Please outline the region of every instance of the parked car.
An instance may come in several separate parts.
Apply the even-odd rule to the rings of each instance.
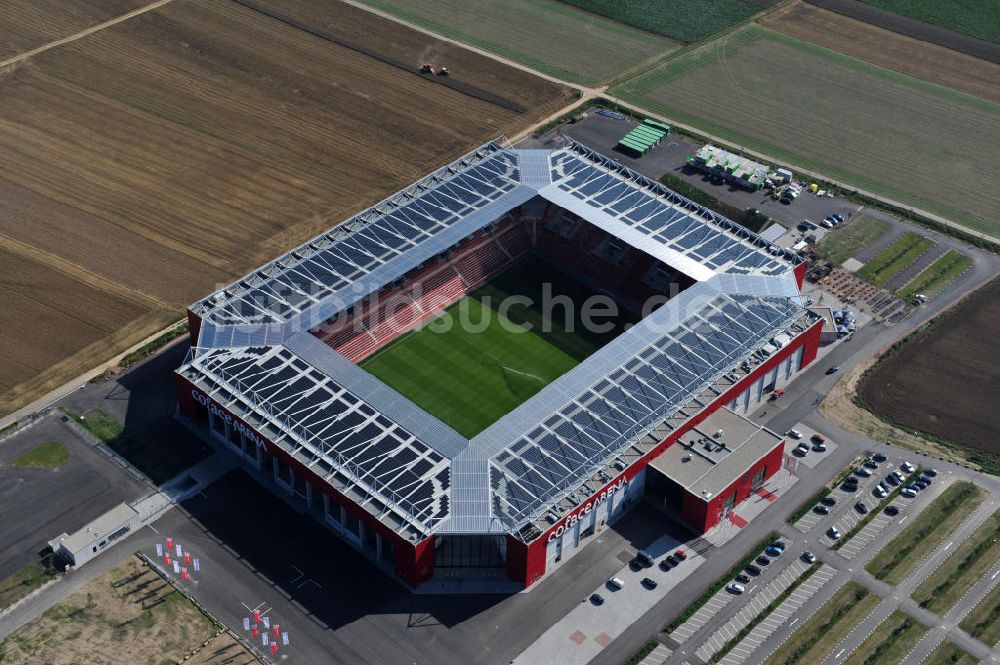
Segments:
[[[745,587],[741,584],[737,582],[732,582],[725,588],[731,593],[737,595],[744,593]]]
[[[819,224],[825,228],[833,228],[834,224],[828,220],[825,219],[819,223]]]
[[[881,499],[887,496],[888,492],[880,486],[876,486],[872,491],[872,494],[876,497]]]
[[[816,561],[816,556],[809,551],[805,551],[801,556],[804,561],[811,564]]]
[[[854,474],[861,477],[866,478],[871,477],[872,475],[871,471],[866,468],[862,466],[854,470]]]
[[[924,470],[924,475],[925,475],[932,478],[937,477],[938,473],[935,469],[931,468]]]
[[[658,586],[656,581],[648,577],[644,577],[641,581],[642,586],[650,590],[654,589]]]
[[[914,486],[920,491],[926,489],[928,485],[927,484],[923,482],[918,480],[912,485]]]
[[[778,548],[771,544],[765,551],[766,554],[772,557],[780,557],[784,550]]]
[[[893,516],[897,516],[900,512],[898,508],[894,505],[888,505],[884,511],[886,515]]]
[[[607,587],[614,591],[618,591],[624,587],[624,582],[620,577],[615,576],[610,578],[607,582]]]
[[[827,369],[826,374],[833,374],[839,371],[840,370],[840,366],[838,365],[834,365]]]
[[[833,217],[838,223],[842,223],[845,221],[845,217],[839,214],[832,214],[831,217]]]
[[[929,486],[933,483],[933,478],[929,477],[929,476],[924,475],[919,478],[919,482],[921,482]]]
[[[653,558],[647,553],[641,550],[640,550],[630,562],[630,567],[635,570],[652,566],[654,562]]]
[[[874,459],[868,458],[870,459],[865,460],[863,466],[869,469],[878,469],[879,465]]]
[[[841,490],[848,493],[853,493],[858,490],[858,486],[857,482],[848,482],[845,478],[845,480],[840,487]]]
[[[760,568],[753,564],[751,564],[745,567],[745,572],[754,577],[759,576],[762,572]]]
[[[749,576],[744,573],[739,573],[735,578],[736,582],[743,584],[747,584],[750,583],[751,579]]]
[[[604,598],[598,593],[593,593],[589,598],[590,602],[596,605],[602,605],[604,602]]]
[[[891,474],[884,479],[889,483],[894,486],[898,486],[901,482],[895,475]]]
[[[898,470],[893,470],[892,475],[896,477],[900,482],[902,482],[906,480],[906,476]]]
[[[919,487],[914,483],[909,484],[904,487],[914,492],[918,492],[922,489]]]
[[[901,490],[901,495],[911,499],[916,497],[917,493],[907,487]]]
[[[665,557],[659,564],[659,568],[664,571],[668,571],[673,568],[677,564],[674,564],[670,557]]]
[[[810,439],[815,443],[826,443],[826,437],[823,435],[818,433],[814,433]]]
[[[674,556],[681,561],[686,560],[687,556],[687,555],[683,550],[679,549],[678,549],[674,552]]]
[[[755,558],[755,563],[760,566],[764,566],[765,567],[770,565],[771,559],[767,555],[763,554]]]
[[[890,486],[887,484],[885,480],[881,480],[878,484],[878,487],[887,493],[890,492]]]
[[[869,510],[868,506],[863,502],[860,501],[855,504],[855,510],[861,514],[868,514]]]
[[[872,456],[873,460],[878,463],[884,463],[887,461],[887,457],[883,454],[879,453],[877,453]]]
[[[836,505],[836,498],[832,496],[826,496],[819,500],[823,505],[828,506],[832,506]]]
[[[831,539],[836,540],[840,538],[841,534],[839,530],[835,527],[831,527],[827,530],[827,534]]]
[[[813,508],[813,512],[822,515],[829,515],[829,510],[825,505],[818,504]]]
[[[827,445],[824,443],[813,443],[812,448],[813,452],[825,452],[827,449]]]
[[[792,438],[795,439],[801,439],[803,435],[802,434],[801,432],[795,429],[792,429],[788,431],[787,435]]]
[[[905,473],[912,474],[915,470],[912,464],[906,461],[901,463],[900,467]]]
[[[809,453],[810,448],[809,444],[802,442],[804,443],[799,443],[796,447],[793,452],[800,456],[804,456]]]

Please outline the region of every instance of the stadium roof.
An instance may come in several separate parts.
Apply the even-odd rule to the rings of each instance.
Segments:
[[[713,386],[743,362],[758,362],[806,327],[790,254],[579,144],[555,151],[509,149],[492,142],[192,307],[204,320],[198,343],[178,372],[395,530],[419,539],[433,533],[504,533],[517,531],[557,508],[640,439],[654,433],[661,438],[693,414],[692,406],[721,393]],[[538,194],[700,280],[469,441],[316,338],[308,330]]]
[[[556,150],[518,150],[490,142],[191,306],[205,322],[216,325],[273,324],[294,332],[315,327],[368,294],[374,292],[536,196],[541,196],[701,282],[717,274],[782,274],[800,261],[796,255],[604,156],[578,144]]]

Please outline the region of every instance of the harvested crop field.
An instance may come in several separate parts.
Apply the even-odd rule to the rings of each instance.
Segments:
[[[348,5],[274,0],[251,6],[230,2],[176,1],[47,51],[0,73],[0,238],[64,267],[57,290],[32,294],[39,312],[47,312],[62,294],[73,294],[74,306],[61,314],[61,329],[26,335],[37,327],[35,309],[4,307],[0,317],[5,336],[18,331],[17,357],[30,363],[3,363],[0,387],[17,394],[0,398],[1,413],[70,378],[153,332],[148,321],[180,318],[183,305],[381,198],[486,140],[519,130],[564,107],[572,91]],[[438,53],[454,70],[451,78],[426,78],[416,72],[420,62]],[[79,309],[90,317],[79,336],[70,334]],[[109,283],[118,289],[106,304],[101,293]],[[364,47],[351,40],[364,34]]]
[[[65,38],[142,6],[144,0],[5,0],[0,6],[0,61],[41,46],[52,41]]]
[[[996,432],[1000,429],[1000,414],[996,407],[996,396],[1000,390],[1000,347],[995,343],[1000,331],[1000,281],[996,280],[981,289],[933,325],[918,332],[897,352],[878,363],[865,378],[858,393],[866,406],[887,421],[904,425],[965,446],[990,453],[1000,453]]]
[[[755,25],[751,25],[668,61],[662,66],[614,88],[613,92],[627,101],[642,105],[666,116],[789,163],[929,211],[985,233],[1000,236],[995,212],[1000,206],[1000,191],[992,185],[999,164],[994,146],[1000,143],[1000,104],[927,83]]]
[[[690,43],[699,41],[751,17],[763,7],[777,0],[760,0],[749,2],[742,0],[565,0],[569,4],[647,31]]]
[[[1000,102],[1000,65],[947,48],[916,39],[805,3],[797,3],[775,12],[762,19],[761,24],[778,32],[852,56],[892,70],[973,95]]]
[[[491,0],[472,3],[465,0],[363,0],[366,4],[437,33],[497,54],[563,80],[591,85],[619,76],[643,63],[677,48],[678,43],[665,37],[636,29],[554,0]]]

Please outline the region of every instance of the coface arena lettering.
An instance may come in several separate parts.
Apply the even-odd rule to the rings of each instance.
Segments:
[[[200,404],[208,408],[211,413],[217,417],[225,421],[229,427],[240,433],[248,440],[259,446],[264,446],[263,441],[261,436],[249,428],[242,422],[234,418],[230,413],[219,407],[206,395],[195,389],[192,389],[191,393],[194,400]]]
[[[627,483],[626,478],[621,478],[617,481],[603,490],[586,503],[581,506],[577,511],[565,519],[563,523],[550,532],[546,542],[551,542],[562,536],[567,531],[573,528],[578,521],[583,517],[589,515],[591,511],[609,499],[612,495],[625,487]]]

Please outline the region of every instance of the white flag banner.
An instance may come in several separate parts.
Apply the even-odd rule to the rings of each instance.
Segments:
[[[268,646],[269,644],[269,634],[265,632],[263,633],[262,634],[262,642],[263,646]]]
[[[289,645],[289,634],[287,631],[283,631],[285,632],[282,632],[282,644],[285,646]]]
[[[194,559],[193,560],[193,568],[195,572],[199,572],[200,570],[200,559],[196,558]]]
[[[175,574],[179,574],[180,572],[180,566],[178,561],[174,559],[173,564],[173,569]]]
[[[264,616],[263,619],[263,624],[265,628],[269,629],[270,627],[270,621],[268,616]]]
[[[163,556],[163,547],[162,543],[157,543],[156,546],[156,554],[159,559]]]
[[[249,631],[250,629],[250,621],[249,617],[244,617],[242,622],[244,631]]]
[[[179,543],[175,545],[175,553],[177,557],[182,557],[183,553],[182,551],[182,547]]]

